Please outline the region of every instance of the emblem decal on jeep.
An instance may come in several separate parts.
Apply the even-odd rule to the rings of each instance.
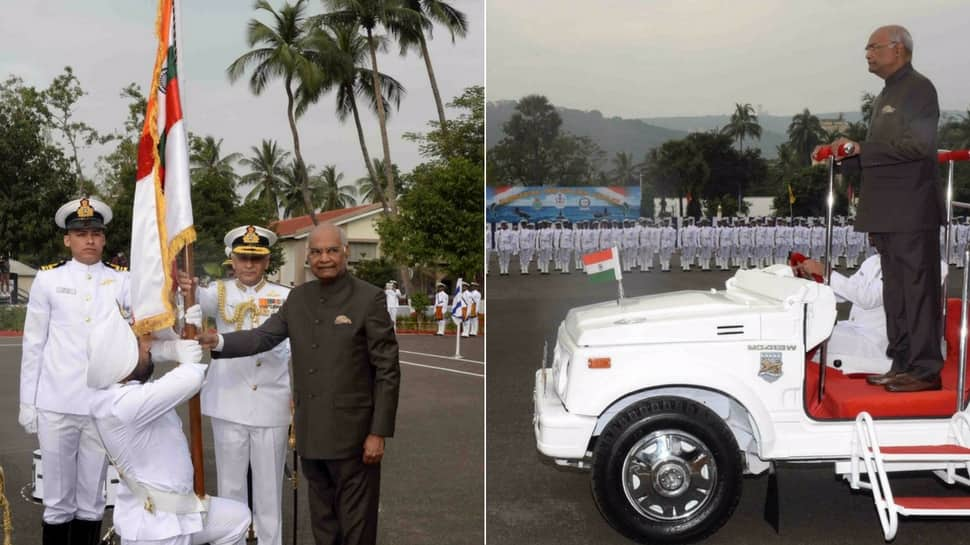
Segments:
[[[760,366],[758,374],[759,377],[770,383],[779,379],[783,373],[782,352],[761,352],[760,357]]]

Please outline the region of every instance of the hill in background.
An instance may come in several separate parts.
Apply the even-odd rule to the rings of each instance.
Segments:
[[[589,137],[605,151],[608,159],[620,152],[630,153],[636,161],[642,161],[647,150],[660,145],[669,140],[683,138],[690,132],[701,132],[719,129],[729,123],[730,115],[687,116],[628,119],[617,117],[605,117],[599,110],[585,111],[556,106],[563,122],[561,129],[575,135]],[[755,146],[760,148],[764,158],[775,158],[777,146],[787,141],[787,129],[794,114],[788,116],[763,114],[758,116],[762,131],[761,140],[745,140],[745,147]],[[505,137],[502,128],[514,112],[515,101],[504,100],[487,103],[486,145],[489,149]],[[849,122],[860,121],[861,115],[858,111],[841,113],[843,119]],[[839,113],[815,113],[821,119],[838,119]]]

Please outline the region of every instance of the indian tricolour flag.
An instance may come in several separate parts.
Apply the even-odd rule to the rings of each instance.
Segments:
[[[180,250],[196,240],[191,203],[187,137],[182,112],[179,90],[175,0],[159,0],[156,27],[158,42],[146,114],[138,151],[137,177],[132,217],[131,275],[131,298],[135,332],[145,333],[171,326],[175,320],[175,313],[171,299],[175,258]]]
[[[592,281],[598,282],[611,280],[618,281],[622,279],[622,274],[619,259],[619,250],[615,247],[610,248],[587,254],[582,256],[585,271]]]

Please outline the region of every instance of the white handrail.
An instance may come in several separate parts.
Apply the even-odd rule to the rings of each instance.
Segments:
[[[856,456],[861,457],[865,465],[877,512],[886,540],[890,541],[895,537],[898,527],[898,514],[896,510],[892,492],[889,482],[872,419],[868,412],[863,411],[856,417],[856,450],[853,454],[852,464],[857,468]],[[857,473],[853,478],[858,481]]]

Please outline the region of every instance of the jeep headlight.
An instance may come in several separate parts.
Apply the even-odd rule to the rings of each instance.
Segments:
[[[570,358],[570,354],[561,348],[560,344],[557,342],[554,350],[552,372],[555,390],[560,399],[564,399],[567,385],[568,375],[568,366]]]

